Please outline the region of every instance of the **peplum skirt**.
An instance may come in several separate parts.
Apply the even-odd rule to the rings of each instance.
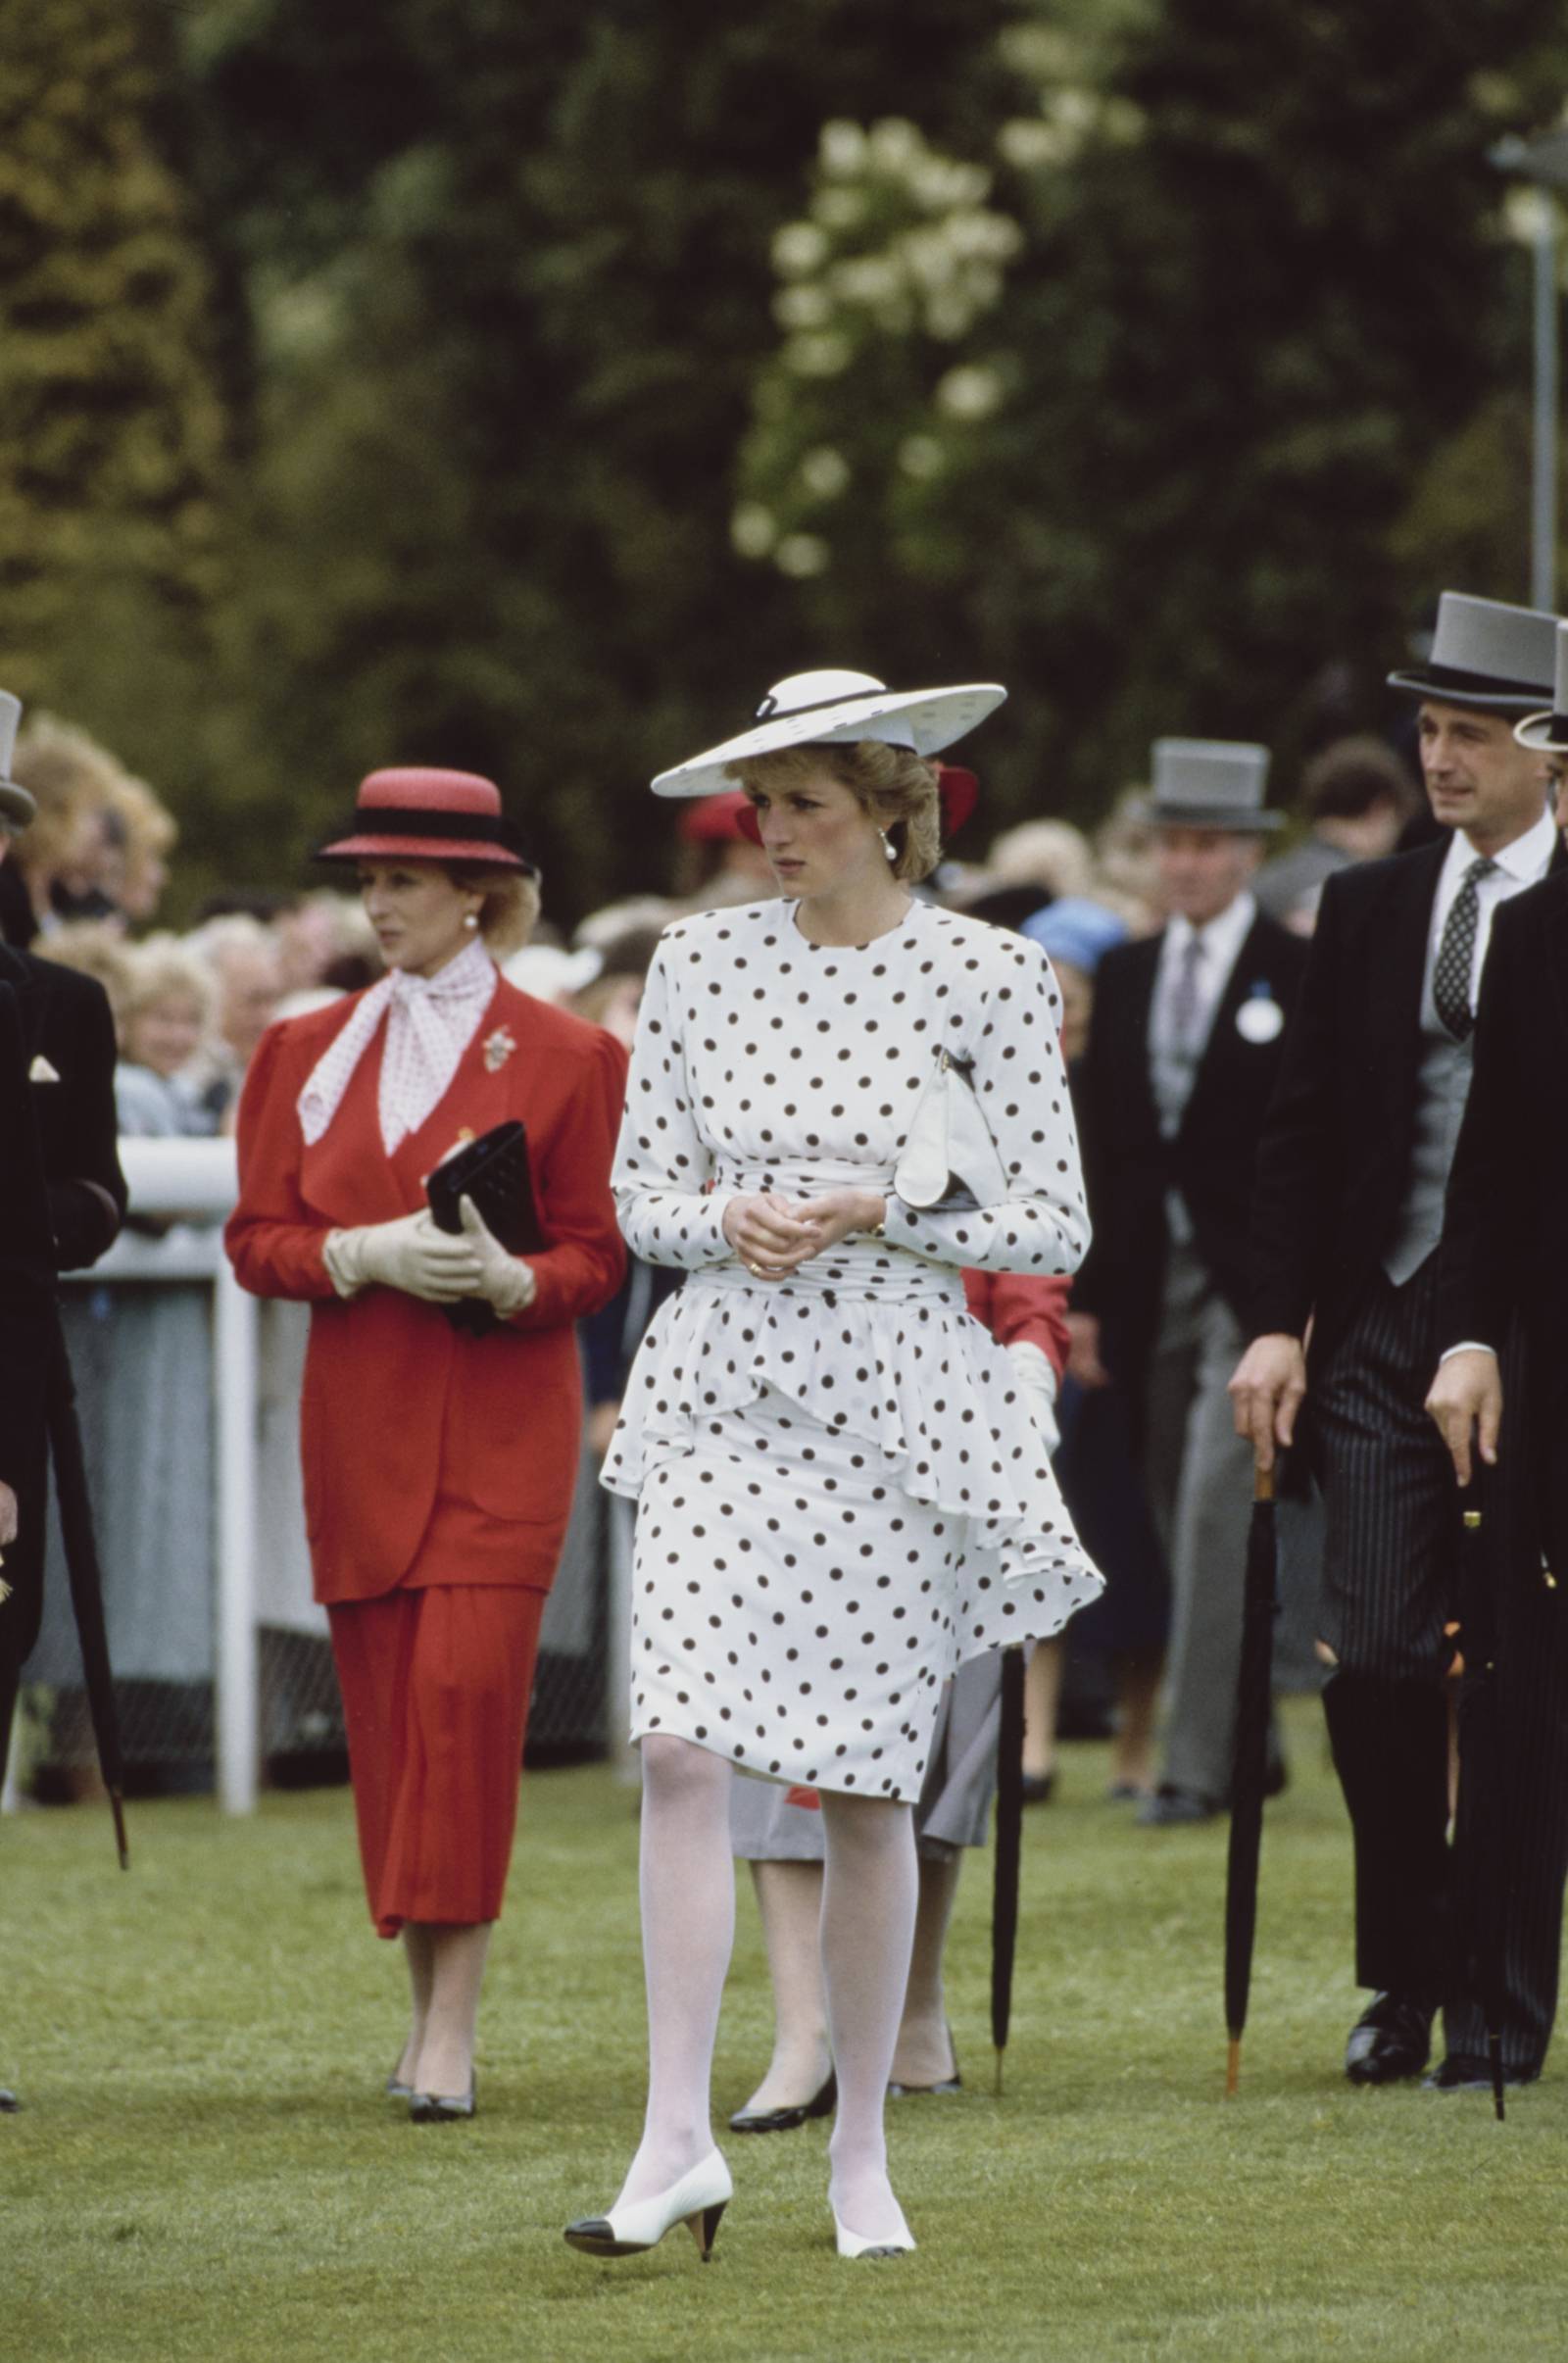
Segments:
[[[849,1256],[771,1288],[748,1285],[724,1267],[690,1279],[645,1339],[604,1482],[638,1499],[633,1600],[632,1738],[660,1732],[691,1740],[766,1778],[912,1803],[921,1794],[944,1687],[960,1662],[1014,1642],[1054,1635],[1102,1586],[1072,1531],[1005,1354],[965,1309],[957,1276],[908,1256],[890,1277],[882,1255],[875,1288],[858,1287]]]

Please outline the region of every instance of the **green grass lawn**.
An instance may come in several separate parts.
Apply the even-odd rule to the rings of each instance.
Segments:
[[[954,2019],[968,2090],[894,2110],[894,2168],[920,2251],[886,2266],[839,2264],[830,2247],[824,2128],[728,2143],[738,2189],[708,2269],[683,2234],[647,2258],[602,2264],[566,2250],[560,2227],[611,2200],[639,2125],[643,2025],[635,1916],[635,1820],[627,1792],[598,1768],[531,1777],[480,2038],[480,2116],[471,2127],[415,2130],[379,2094],[400,2036],[400,1957],[366,1926],[346,1793],[276,1797],[248,1824],[188,1800],[133,1808],[131,1875],[118,1874],[102,1808],[36,1811],[0,1825],[0,2077],[23,2087],[24,2113],[0,2122],[0,2356],[24,2363],[346,2363],[409,2356],[439,2363],[687,2363],[879,2358],[1374,2357],[1562,2356],[1568,2348],[1568,2094],[1559,2061],[1494,2124],[1486,2099],[1349,2091],[1337,2064],[1357,2000],[1349,1978],[1348,1841],[1310,1704],[1289,1715],[1295,1781],[1267,1820],[1258,1959],[1241,2099],[1224,2102],[1219,1959],[1224,1829],[1147,1834],[1102,1800],[1102,1750],[1069,1748],[1059,1800],[1028,1815],[1019,1972],[1006,2095],[993,2098],[987,2014],[989,1860],[972,1860],[951,1949]],[[765,2058],[768,2002],[754,1911],[746,1899],[718,2059],[718,2104],[738,2105]]]

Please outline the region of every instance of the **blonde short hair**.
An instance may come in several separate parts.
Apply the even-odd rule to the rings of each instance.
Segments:
[[[159,1003],[177,994],[193,1000],[200,1011],[204,1028],[211,1024],[216,997],[212,968],[197,953],[172,935],[158,935],[128,948],[122,1004],[127,1023]]]
[[[542,907],[538,880],[529,872],[486,864],[445,864],[448,874],[457,888],[482,896],[478,931],[492,956],[502,961],[523,948],[531,937]]]
[[[16,746],[12,766],[13,778],[34,797],[38,811],[17,851],[24,869],[49,874],[64,862],[73,849],[83,812],[117,810],[118,791],[125,774],[117,760],[86,732],[44,712],[33,711]]]
[[[857,742],[781,749],[726,765],[725,772],[749,792],[789,785],[822,769],[851,791],[875,824],[886,832],[897,856],[889,864],[892,877],[910,884],[928,877],[941,860],[939,767],[911,751],[869,739]]]

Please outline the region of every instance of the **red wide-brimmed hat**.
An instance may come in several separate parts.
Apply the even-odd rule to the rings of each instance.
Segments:
[[[753,810],[743,789],[736,788],[692,803],[682,814],[677,833],[687,843],[711,843],[732,840],[743,834],[756,837],[755,825],[748,830],[745,817]]]
[[[941,814],[941,832],[944,842],[949,841],[970,816],[978,800],[979,786],[977,775],[963,767],[937,763],[939,800]],[[761,843],[757,810],[748,799],[744,810],[737,812],[735,824],[743,835],[755,843]]]
[[[514,826],[503,814],[499,790],[493,782],[476,774],[437,767],[382,768],[367,776],[359,789],[354,816],[346,832],[319,849],[317,859],[341,862],[396,858],[491,865],[538,874],[535,864],[525,855]]]

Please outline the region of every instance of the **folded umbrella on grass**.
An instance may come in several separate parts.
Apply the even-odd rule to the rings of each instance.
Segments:
[[[1237,1693],[1236,1732],[1225,1904],[1224,1995],[1229,2043],[1226,2084],[1228,2097],[1238,2092],[1242,2044],[1248,2014],[1255,1931],[1263,1805],[1266,1787],[1277,1565],[1273,1469],[1256,1468],[1245,1577],[1243,1630]]]

